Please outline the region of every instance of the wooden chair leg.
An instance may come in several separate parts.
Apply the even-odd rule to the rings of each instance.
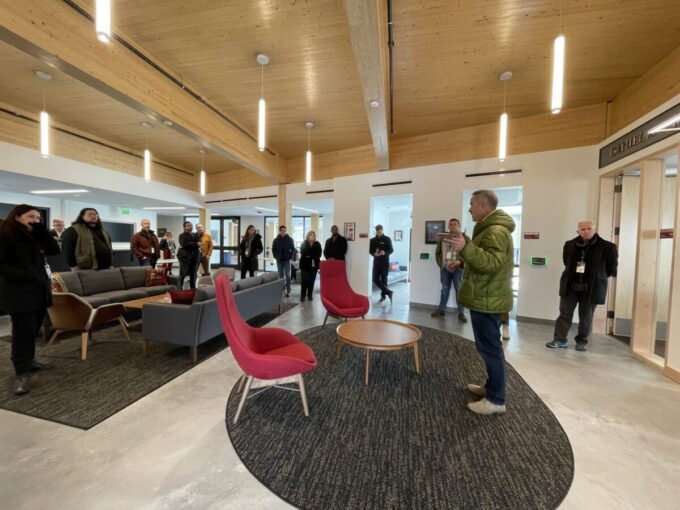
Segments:
[[[149,340],[145,339],[144,338],[142,345],[142,353],[144,358],[148,358],[150,354],[150,344]]]
[[[128,331],[127,326],[123,318],[119,316],[118,320],[121,327],[122,331],[128,342],[132,341]]]
[[[244,406],[254,379],[252,376],[248,376],[246,383],[245,388],[241,397],[234,420],[234,424],[236,424],[239,418]]]
[[[51,345],[56,341],[57,337],[62,331],[63,330],[55,330],[49,339],[45,347],[45,349]]]
[[[327,311],[325,318],[324,317],[324,321],[322,327],[322,328],[325,327],[329,314]]]
[[[90,336],[90,332],[88,331],[84,331],[81,335],[81,360],[84,361],[88,358],[87,357],[88,341]]]
[[[297,378],[300,391],[301,397],[302,402],[305,416],[309,416],[308,402],[305,389],[304,382],[302,374],[298,374]]]

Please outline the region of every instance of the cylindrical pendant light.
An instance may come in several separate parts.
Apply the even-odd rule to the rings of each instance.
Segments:
[[[99,40],[105,43],[108,43],[111,37],[111,0],[96,0],[96,33]]]
[[[314,123],[309,121],[305,123],[308,134],[308,149],[306,153],[306,166],[305,181],[308,186],[311,184],[312,178],[312,163],[311,140],[310,136],[311,130],[314,126]]]
[[[50,154],[49,147],[49,114],[43,110],[40,114],[40,150],[42,158],[48,158]]]
[[[151,153],[149,149],[148,148],[144,150],[144,178],[147,183],[151,180]]]
[[[552,97],[551,110],[553,114],[557,114],[561,112],[563,101],[563,88],[564,76],[565,54],[565,38],[563,35],[559,35],[554,42],[553,76],[552,91]]]
[[[198,151],[201,155],[201,160],[200,183],[200,195],[205,197],[206,191],[206,182],[205,161],[205,150],[201,149]]]
[[[504,84],[503,112],[500,117],[499,144],[498,158],[501,162],[505,160],[507,153],[507,143],[508,121],[508,116],[506,110],[507,82],[512,76],[512,71],[506,71],[501,74],[499,78]]]
[[[270,58],[264,54],[258,54],[256,58],[257,63],[261,66],[261,96],[259,100],[258,117],[258,148],[261,153],[266,149],[266,104],[264,96],[264,67],[269,64]]]

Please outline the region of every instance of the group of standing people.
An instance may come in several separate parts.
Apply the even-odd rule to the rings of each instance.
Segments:
[[[196,224],[196,232],[193,231],[193,223],[187,220],[183,224],[183,230],[178,239],[180,247],[177,252],[177,256],[180,266],[179,280],[178,285],[179,289],[183,288],[185,278],[189,277],[189,285],[191,289],[196,289],[196,278],[197,272],[200,266],[202,272],[202,276],[210,276],[210,260],[213,250],[213,242],[209,233],[205,231],[204,225],[200,224]]]

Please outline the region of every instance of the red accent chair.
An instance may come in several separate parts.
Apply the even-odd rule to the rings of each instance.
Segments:
[[[235,303],[230,281],[227,275],[219,275],[215,281],[217,305],[226,338],[236,362],[243,371],[240,388],[243,392],[234,420],[237,423],[251,388],[276,386],[292,382],[298,384],[305,416],[309,416],[308,404],[302,374],[317,366],[317,359],[312,349],[286,330],[278,328],[253,328],[244,321]]]
[[[344,318],[364,318],[370,307],[370,303],[368,297],[354,292],[350,286],[347,277],[345,262],[338,260],[327,260],[320,263],[320,286],[321,300],[327,311],[323,325],[324,328],[329,315],[335,317],[340,321]]]

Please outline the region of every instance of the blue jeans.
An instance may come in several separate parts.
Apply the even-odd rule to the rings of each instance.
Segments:
[[[277,266],[279,277],[281,278],[285,276],[285,285],[286,293],[290,293],[291,285],[291,261],[287,260],[283,261],[277,260]]]
[[[463,271],[459,267],[452,271],[448,271],[445,267],[441,269],[440,276],[441,286],[442,284],[440,302],[438,308],[443,311],[446,309],[446,305],[448,301],[452,282],[454,287],[458,313],[463,315],[465,308],[458,303],[458,293],[462,279]]]
[[[470,310],[470,314],[476,347],[483,360],[487,370],[486,393],[486,399],[495,404],[501,405],[505,404],[505,384],[506,374],[504,354],[500,332],[500,314],[479,312]]]
[[[139,266],[151,266],[151,260],[149,259],[144,259],[142,260],[138,259],[138,261],[137,261]]]

